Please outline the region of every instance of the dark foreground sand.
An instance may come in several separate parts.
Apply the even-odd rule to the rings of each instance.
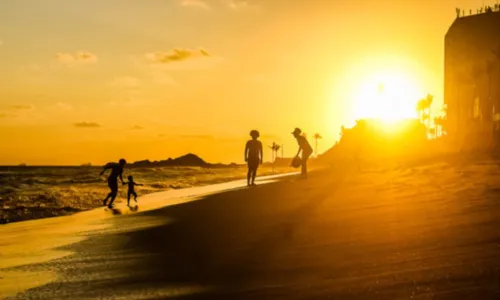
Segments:
[[[90,239],[62,248],[75,254],[46,263],[14,268],[14,271],[53,272],[58,275],[56,281],[30,290],[11,299],[500,299],[500,179],[499,160],[459,160],[420,166],[402,166],[390,169],[359,172],[335,169],[315,173],[306,181],[290,178],[277,183],[210,196],[202,200],[146,212],[115,217],[113,222],[118,231],[104,231],[91,235]]]

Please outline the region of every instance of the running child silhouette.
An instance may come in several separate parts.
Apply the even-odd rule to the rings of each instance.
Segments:
[[[134,183],[133,176],[128,176],[128,182],[124,182],[123,185],[128,184],[127,201],[127,206],[130,206],[130,198],[133,194],[134,198],[134,200],[137,204],[137,194],[134,187],[137,186],[143,186],[143,184],[139,184],[135,182]]]
[[[260,135],[257,130],[252,130],[250,133],[252,140],[247,141],[245,149],[245,160],[248,164],[247,185],[250,186],[255,186],[255,180],[256,174],[259,164],[262,164],[263,160],[263,150],[262,143],[258,140],[257,140]]]

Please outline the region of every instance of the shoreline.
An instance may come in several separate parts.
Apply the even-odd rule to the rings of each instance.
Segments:
[[[47,284],[58,278],[58,274],[41,271],[42,277],[31,271],[29,266],[33,266],[64,258],[73,255],[76,251],[67,248],[71,245],[75,245],[96,237],[134,230],[133,226],[125,229],[115,225],[119,220],[117,214],[105,211],[104,206],[66,216],[40,219],[34,219],[21,222],[16,222],[0,226],[0,240],[2,259],[0,263],[0,298],[12,296],[28,289]],[[167,225],[173,220],[157,220],[152,222],[144,214],[156,210],[204,199],[212,195],[225,193],[246,188],[246,180],[237,180],[228,182],[184,189],[152,193],[144,196],[145,200],[138,212],[130,212],[124,203],[117,203],[115,210],[120,211],[119,215],[127,215],[138,220],[142,229],[150,227]],[[265,185],[289,178],[298,173],[290,173],[257,177],[256,181],[261,185]],[[26,276],[32,280],[19,285],[15,282]],[[139,215],[133,217],[134,213]]]
[[[66,216],[100,207],[104,196],[109,192],[106,182],[103,178],[95,177],[93,171],[84,172],[81,178],[71,179],[75,170],[95,170],[87,168],[71,167],[60,169],[73,170],[54,174],[50,173],[51,168],[35,168],[31,170],[43,170],[35,173],[31,172],[27,174],[19,173],[6,173],[3,185],[4,191],[0,190],[0,225],[26,221],[30,220]],[[196,187],[205,186],[244,179],[243,169],[221,169],[220,173],[214,170],[201,170],[199,174],[196,168],[174,168],[166,167],[157,172],[153,169],[146,168],[130,170],[139,183],[146,182],[145,186],[138,190],[139,200],[148,194],[174,190],[181,190]],[[274,171],[264,167],[260,176],[267,176],[291,173],[281,167]],[[115,202],[116,204],[126,202],[126,189],[120,185],[118,196]]]

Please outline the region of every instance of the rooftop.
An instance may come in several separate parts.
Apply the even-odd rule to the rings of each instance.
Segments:
[[[493,6],[483,6],[479,8],[476,9],[475,12],[471,9],[467,10],[459,8],[456,8],[456,13],[457,19],[485,14],[496,12],[500,12],[500,3],[499,5],[498,3]]]
[[[492,33],[498,33],[500,29],[500,6],[496,6],[494,10],[483,12],[478,14],[466,15],[462,15],[456,18],[450,27],[446,35],[449,35],[454,33],[458,33],[462,35],[466,33],[474,35],[486,35],[491,36]]]

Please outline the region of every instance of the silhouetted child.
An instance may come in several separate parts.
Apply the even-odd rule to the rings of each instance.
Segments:
[[[137,204],[137,194],[135,191],[134,186],[142,186],[142,184],[139,184],[135,182],[134,183],[133,176],[128,176],[128,182],[122,184],[128,184],[127,201],[127,206],[130,206],[130,198],[132,194],[134,196],[134,200]]]
[[[257,130],[252,130],[250,133],[252,140],[247,141],[245,149],[245,160],[248,164],[247,185],[250,186],[255,186],[255,180],[256,174],[259,164],[262,164],[263,160],[263,147],[261,141],[257,140],[260,135]]]

